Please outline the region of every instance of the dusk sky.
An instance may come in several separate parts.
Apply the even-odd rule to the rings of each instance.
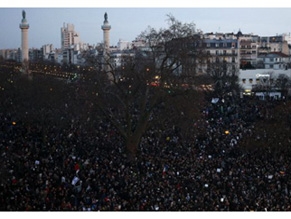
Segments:
[[[257,4],[258,1],[244,1],[240,4],[227,3],[232,1],[205,0],[200,3],[189,4],[187,1],[166,1],[167,4],[156,3],[155,1],[118,1],[118,4],[108,0],[104,3],[94,3],[90,0],[83,0],[76,3],[70,1],[70,5],[64,3],[60,4],[55,1],[53,1],[48,4],[44,4],[39,1],[26,1],[27,3],[13,1],[13,4],[5,3],[0,3],[0,49],[8,49],[19,48],[21,45],[21,31],[19,27],[22,17],[22,10],[26,10],[26,17],[30,26],[29,31],[29,47],[39,48],[43,45],[48,44],[53,44],[55,48],[60,48],[61,42],[61,37],[60,30],[64,23],[70,23],[75,25],[75,31],[79,33],[82,42],[93,45],[103,41],[103,33],[101,29],[104,19],[104,13],[107,12],[108,16],[108,20],[111,26],[110,37],[110,44],[116,46],[119,39],[130,41],[134,40],[142,31],[146,30],[148,26],[158,29],[163,27],[167,27],[167,14],[172,14],[175,18],[183,23],[195,23],[197,28],[204,32],[232,32],[236,33],[240,30],[244,33],[251,33],[262,36],[270,36],[285,33],[291,33],[291,4],[287,5],[286,1],[277,0],[275,6],[267,3],[261,4]]]

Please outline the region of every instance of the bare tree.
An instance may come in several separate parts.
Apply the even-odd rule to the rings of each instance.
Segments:
[[[192,104],[192,109],[199,105],[195,100],[196,91],[189,89],[196,73],[196,66],[202,52],[201,46],[202,42],[197,33],[194,24],[183,24],[175,19],[172,15],[168,15],[169,28],[157,30],[150,27],[139,36],[144,40],[146,47],[136,49],[133,56],[129,54],[122,57],[121,66],[116,66],[109,60],[103,60],[110,68],[104,68],[99,73],[94,80],[96,85],[96,103],[105,116],[114,126],[123,137],[128,154],[133,157],[137,154],[140,141],[146,131],[154,121],[164,121],[161,116],[165,110],[172,110],[171,113],[178,112],[176,116],[186,115],[180,110],[174,110],[175,106],[174,99],[183,95],[187,89],[187,99],[184,95],[184,101],[179,100],[185,104]],[[168,114],[167,119],[174,118],[174,115]],[[189,97],[193,97],[193,102],[189,102]],[[110,78],[107,74],[111,74]]]
[[[275,82],[275,86],[281,91],[282,95],[286,96],[288,95],[288,91],[291,87],[291,81],[290,77],[286,76],[288,75],[280,74],[277,78]]]
[[[225,61],[221,61],[217,60],[216,62],[208,63],[207,69],[206,72],[212,79],[214,84],[214,91],[216,95],[221,96],[225,95],[227,93],[237,94],[240,90],[240,87],[238,81],[238,77],[239,71],[236,66],[232,63],[228,63]]]

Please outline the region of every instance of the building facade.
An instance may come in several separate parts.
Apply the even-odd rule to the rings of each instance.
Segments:
[[[290,56],[285,54],[281,52],[269,52],[271,53],[264,54],[260,54],[257,59],[257,66],[258,68],[271,69],[287,69],[289,66],[289,62]]]
[[[74,26],[75,25],[67,23],[69,24],[64,23],[62,28],[61,29],[61,46],[62,50],[70,49],[74,48],[74,46],[79,44],[81,43],[79,35],[75,30]]]
[[[258,49],[258,42],[259,38],[257,35],[249,34],[243,34],[239,31],[237,35],[238,44],[238,48],[239,62],[240,68],[245,69],[252,68],[256,68],[257,63]]]
[[[218,39],[205,39],[204,42],[206,46],[206,53],[211,56],[210,57],[212,63],[215,62],[224,62],[231,63],[235,66],[237,62],[238,64],[238,44],[236,39],[230,39],[220,38]]]
[[[276,84],[276,81],[281,78],[284,77],[291,79],[291,69],[250,69],[242,70],[241,68],[239,76],[239,83],[243,89],[243,93],[246,95],[250,95],[254,93],[258,96],[262,96],[260,97],[266,96],[266,92],[268,92],[268,95],[272,96],[276,95],[279,99],[281,96],[280,85]],[[257,88],[261,89],[260,90],[259,92]]]

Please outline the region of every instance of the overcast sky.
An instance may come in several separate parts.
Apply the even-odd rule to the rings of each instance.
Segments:
[[[159,1],[126,1],[128,0],[119,1],[118,5],[111,0],[107,0],[104,4],[98,2],[94,4],[92,0],[70,1],[69,7],[66,0],[63,4],[58,3],[54,0],[49,3],[44,4],[40,1],[28,0],[24,5],[23,1],[9,3],[0,3],[0,49],[6,49],[19,48],[21,45],[21,31],[19,27],[22,17],[22,10],[26,10],[26,17],[30,26],[29,31],[29,47],[39,48],[43,45],[48,44],[53,44],[55,48],[60,48],[61,42],[61,37],[60,30],[64,23],[69,23],[74,24],[76,30],[79,34],[83,43],[96,44],[103,41],[103,33],[101,29],[104,19],[104,13],[107,12],[108,16],[108,20],[111,26],[110,37],[110,44],[114,46],[117,45],[118,40],[132,41],[143,31],[149,26],[156,28],[167,27],[167,14],[171,14],[178,20],[184,23],[194,22],[197,28],[205,32],[236,32],[240,30],[244,33],[251,33],[262,36],[269,36],[291,32],[291,3],[286,3],[286,1],[276,0],[276,5],[269,4],[262,0],[263,5],[257,3],[261,1],[251,1],[246,0],[239,4],[230,1],[204,0],[200,3],[189,4],[187,0],[166,1],[167,5]]]

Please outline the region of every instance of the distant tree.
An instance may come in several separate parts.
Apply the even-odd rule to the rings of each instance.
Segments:
[[[282,93],[282,95],[286,96],[288,95],[288,91],[291,87],[291,81],[290,77],[286,76],[288,75],[280,74],[275,81],[275,85]]]
[[[96,71],[100,71],[102,66],[102,60],[103,48],[103,44],[99,44],[95,47],[91,47],[87,50],[83,50],[81,54],[81,56],[85,61],[84,65],[87,66],[89,66]]]
[[[243,60],[242,60],[240,64],[240,69],[255,69],[255,65],[254,67],[250,62]]]
[[[219,61],[213,62],[208,64],[206,72],[212,79],[214,84],[213,87],[215,95],[222,96],[228,93],[232,93],[233,95],[237,95],[241,89],[241,88],[238,81],[239,69],[232,63],[228,63],[225,61],[221,61],[217,60]]]
[[[256,68],[260,69],[264,69],[265,67],[264,62],[261,60],[257,61],[257,63]]]
[[[194,109],[199,107],[200,96],[191,87],[196,71],[194,67],[200,58],[201,48],[201,40],[197,35],[196,29],[194,24],[183,24],[175,19],[172,15],[168,15],[169,28],[157,30],[150,27],[139,36],[146,43],[146,47],[137,49],[134,56],[126,55],[122,58],[120,67],[115,65],[109,59],[104,61],[108,68],[102,68],[101,72],[95,76],[94,82],[96,91],[96,104],[103,113],[103,114],[114,126],[123,137],[126,150],[129,156],[132,158],[137,155],[140,141],[142,137],[151,125],[159,123],[168,120],[167,124],[173,124],[173,121],[179,121],[180,116],[193,116],[194,112],[199,112]],[[183,119],[191,124],[191,120]]]

